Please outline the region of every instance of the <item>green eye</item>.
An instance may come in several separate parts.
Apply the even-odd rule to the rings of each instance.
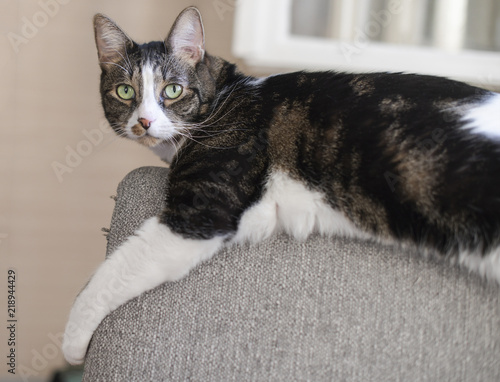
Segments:
[[[166,98],[171,99],[175,99],[179,97],[182,93],[183,92],[183,88],[181,85],[177,84],[168,84],[164,90],[164,94]]]
[[[134,88],[130,86],[125,84],[124,84],[117,86],[117,95],[121,98],[125,100],[129,100],[133,98],[134,98],[135,94]]]

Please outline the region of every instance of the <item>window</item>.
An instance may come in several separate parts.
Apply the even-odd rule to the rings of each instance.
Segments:
[[[271,0],[238,0],[236,11],[234,47],[234,53],[253,66],[275,68],[359,71],[401,71],[444,76],[470,82],[487,87],[500,87],[500,0]]]

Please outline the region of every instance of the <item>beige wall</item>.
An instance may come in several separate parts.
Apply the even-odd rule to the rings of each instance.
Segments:
[[[115,193],[117,184],[129,171],[142,165],[162,165],[149,151],[131,142],[116,138],[106,127],[102,134],[99,126],[105,126],[98,95],[99,68],[97,64],[91,20],[94,13],[101,12],[111,17],[139,42],[164,38],[177,14],[186,6],[197,5],[203,13],[207,37],[207,47],[210,52],[234,60],[230,52],[233,16],[230,6],[220,15],[215,6],[234,3],[228,0],[151,0],[143,1],[121,0],[57,0],[58,10],[53,5],[56,0],[0,0],[0,104],[2,120],[0,146],[0,312],[0,372],[0,379],[8,375],[4,361],[7,355],[6,326],[7,269],[14,268],[17,273],[17,377],[30,370],[36,375],[29,380],[49,375],[54,368],[63,364],[62,354],[55,347],[53,338],[62,332],[72,301],[91,273],[103,259],[106,242],[100,228],[108,227],[114,203],[109,197]],[[8,38],[9,32],[26,39],[14,48]],[[53,167],[56,162],[72,170],[57,177]],[[86,155],[79,160],[67,156],[69,150],[77,150]],[[26,21],[38,23],[37,30],[25,29]],[[39,3],[53,4],[45,9]],[[97,139],[93,144],[86,134]]]
[[[91,23],[92,16],[97,12],[103,12],[111,17],[139,42],[164,38],[176,16],[186,6],[197,5],[204,16],[208,51],[237,62],[231,54],[231,40],[233,21],[232,0],[0,0],[0,102],[1,120],[0,135],[0,346],[0,380],[8,375],[5,361],[7,353],[7,269],[16,269],[17,325],[16,331],[17,377],[31,373],[30,381],[49,375],[54,368],[63,365],[62,353],[54,346],[62,332],[73,299],[93,271],[104,258],[106,242],[100,228],[108,226],[114,204],[110,196],[114,194],[119,181],[132,169],[146,165],[163,165],[149,151],[123,139],[117,139],[106,125],[99,102],[98,85],[99,73]],[[86,155],[79,159],[67,153],[76,150]],[[11,43],[9,37],[18,39],[19,46]],[[54,165],[59,166],[59,178],[54,170]],[[36,29],[26,27],[32,23],[38,24]],[[72,171],[64,172],[62,166]]]

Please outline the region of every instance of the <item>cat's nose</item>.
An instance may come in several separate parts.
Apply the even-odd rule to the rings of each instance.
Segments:
[[[139,118],[138,121],[145,130],[146,128],[146,130],[151,126],[152,122],[154,122],[153,120],[149,120],[145,118]]]

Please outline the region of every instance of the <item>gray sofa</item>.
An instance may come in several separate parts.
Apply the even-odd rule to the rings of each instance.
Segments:
[[[239,246],[222,251],[211,260],[199,266],[181,281],[165,284],[129,302],[108,316],[99,327],[92,340],[85,364],[84,381],[414,381],[500,381],[500,288],[462,270],[435,260],[427,260],[415,253],[360,240],[314,237],[301,244],[282,235],[262,244]],[[168,181],[168,168],[146,167],[133,171],[120,183],[108,241],[108,254],[139,226],[143,220],[158,213],[164,200],[164,188]]]

